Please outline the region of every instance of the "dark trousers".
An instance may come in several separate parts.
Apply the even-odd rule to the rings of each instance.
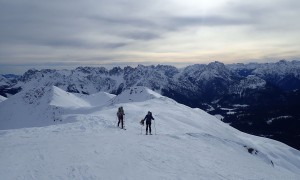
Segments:
[[[148,128],[149,126],[149,131],[151,135],[151,122],[149,123],[146,122],[146,135],[148,132]]]
[[[123,129],[124,128],[123,121],[123,116],[118,116],[118,128],[120,123],[121,123],[121,128]]]

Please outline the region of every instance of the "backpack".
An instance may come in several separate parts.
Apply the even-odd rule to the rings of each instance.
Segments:
[[[119,107],[118,109],[117,116],[119,117],[123,116],[124,112],[122,107]]]
[[[144,121],[146,120],[142,119],[140,122],[141,125],[144,126]]]

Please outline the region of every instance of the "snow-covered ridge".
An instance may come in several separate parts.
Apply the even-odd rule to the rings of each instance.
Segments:
[[[116,96],[105,92],[100,92],[95,94],[87,95],[79,94],[75,94],[69,93],[57,87],[53,86],[53,94],[52,99],[50,103],[50,105],[61,107],[65,107],[76,108],[86,107],[101,106],[105,104],[110,100]]]
[[[124,91],[119,95],[111,99],[110,103],[113,104],[123,103],[134,102],[141,102],[152,99],[160,98],[164,98],[164,97],[157,93],[145,87],[137,86],[136,87],[132,87],[127,90]]]
[[[280,61],[272,63],[248,63],[246,64],[242,63],[232,64],[226,65],[231,69],[257,69],[262,67],[267,68],[267,67],[271,68],[275,68],[275,69],[280,66],[283,66],[289,68],[300,68],[300,61],[295,60],[291,61],[281,60]]]
[[[53,95],[52,99],[50,103],[50,105],[61,107],[70,107],[77,108],[90,106],[90,104],[82,99],[71,93],[66,92],[61,89],[57,87],[53,86]]]
[[[280,119],[287,119],[292,117],[290,116],[281,116],[273,118],[272,118],[268,120],[267,119],[267,124],[269,124],[273,123],[273,121]]]
[[[0,87],[3,86],[9,86],[11,84],[9,80],[5,77],[1,75],[0,76]]]
[[[51,125],[55,124],[57,122],[62,122],[62,116],[65,112],[65,110],[75,110],[81,108],[90,108],[104,105],[112,98],[116,96],[106,93],[102,92],[95,94],[90,95],[86,95],[74,94],[66,92],[58,87],[52,86],[38,86],[31,89],[27,89],[9,98],[0,104],[0,110],[1,118],[0,125],[0,129],[10,129],[28,127],[35,127]]]
[[[130,89],[111,99],[104,106],[91,106],[93,99],[79,97],[75,94],[68,93],[56,87],[46,88],[35,87],[31,91],[19,93],[0,104],[1,121],[0,127],[7,130],[0,131],[0,147],[1,151],[0,174],[3,179],[114,179],[197,179],[201,178],[208,179],[288,179],[296,180],[300,178],[300,152],[279,142],[246,134],[235,129],[220,121],[216,118],[197,108],[193,109],[178,103],[171,99],[164,97],[145,87],[135,87]],[[152,129],[153,136],[143,136],[139,133],[145,133],[145,129],[138,122],[145,116],[148,111],[152,112],[155,119]],[[126,132],[116,127],[116,112],[119,106],[123,106],[125,113],[125,122]],[[14,122],[31,128],[25,128],[10,130],[5,121],[10,123]],[[46,117],[52,113],[60,113],[53,116]],[[19,115],[7,114],[10,108],[10,112]],[[47,108],[55,108],[48,112]]]
[[[53,125],[57,121],[62,122],[62,115],[70,110],[75,111],[81,109],[87,109],[100,108],[108,104],[113,105],[111,104],[134,102],[141,102],[152,99],[166,98],[159,94],[150,90],[150,89],[143,87],[134,87],[123,92],[118,96],[104,92],[89,95],[69,93],[55,86],[45,87],[38,86],[31,89],[24,90],[0,104],[0,112],[2,119],[0,122],[0,129],[10,129],[28,127],[42,126]],[[18,109],[18,113],[14,113]]]
[[[249,75],[243,79],[238,83],[240,84],[236,84],[231,87],[231,91],[235,93],[235,94],[239,94],[241,96],[247,90],[252,89],[250,90],[255,90],[264,89],[266,85],[266,81],[261,78],[258,77],[254,75]]]
[[[300,78],[300,61],[292,61],[280,60],[279,62],[273,63],[265,63],[259,64],[261,63],[257,63],[241,64],[243,63],[228,65],[229,68],[236,71],[237,70],[250,70],[253,75],[257,75],[261,77],[267,76],[270,75],[277,75],[279,76],[292,75],[298,78]]]

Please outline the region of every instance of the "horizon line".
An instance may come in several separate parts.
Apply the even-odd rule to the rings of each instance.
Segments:
[[[291,60],[282,59],[278,60],[269,62],[259,62],[251,61],[247,62],[225,63],[221,61],[217,60],[208,62],[209,63],[189,63],[177,62],[161,63],[145,62],[140,62],[111,63],[101,64],[89,64],[75,65],[68,63],[54,63],[48,64],[50,63],[40,64],[7,64],[1,65],[0,70],[1,72],[1,68],[6,67],[18,67],[24,70],[23,71],[22,73],[16,73],[12,72],[0,73],[2,75],[6,75],[10,74],[17,75],[21,75],[25,73],[30,70],[35,70],[40,71],[48,69],[55,70],[72,70],[76,69],[80,67],[104,68],[109,71],[110,70],[117,67],[123,69],[126,67],[130,67],[135,68],[139,66],[143,66],[147,67],[154,66],[172,66],[176,68],[180,69],[195,65],[208,65],[212,63],[220,63],[225,65],[232,65],[241,64],[245,65],[250,64],[275,64],[281,62],[290,62],[288,63],[296,62],[300,62],[300,60],[295,59]]]

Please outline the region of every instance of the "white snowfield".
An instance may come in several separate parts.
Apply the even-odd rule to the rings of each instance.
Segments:
[[[43,88],[36,87],[34,90],[22,92],[9,98],[0,104],[0,175],[0,179],[9,180],[26,180],[31,179],[42,180],[74,180],[100,180],[153,179],[212,180],[300,180],[300,152],[280,142],[243,133],[220,121],[216,118],[199,109],[192,109],[160,95],[146,88],[140,87],[132,88],[115,97],[104,93],[81,97],[77,95],[65,92],[57,87]],[[153,112],[155,120],[152,124],[152,135],[145,135],[145,128],[138,123],[149,111]],[[117,128],[117,122],[116,113],[119,106],[123,106],[125,113],[125,121],[126,131]]]

